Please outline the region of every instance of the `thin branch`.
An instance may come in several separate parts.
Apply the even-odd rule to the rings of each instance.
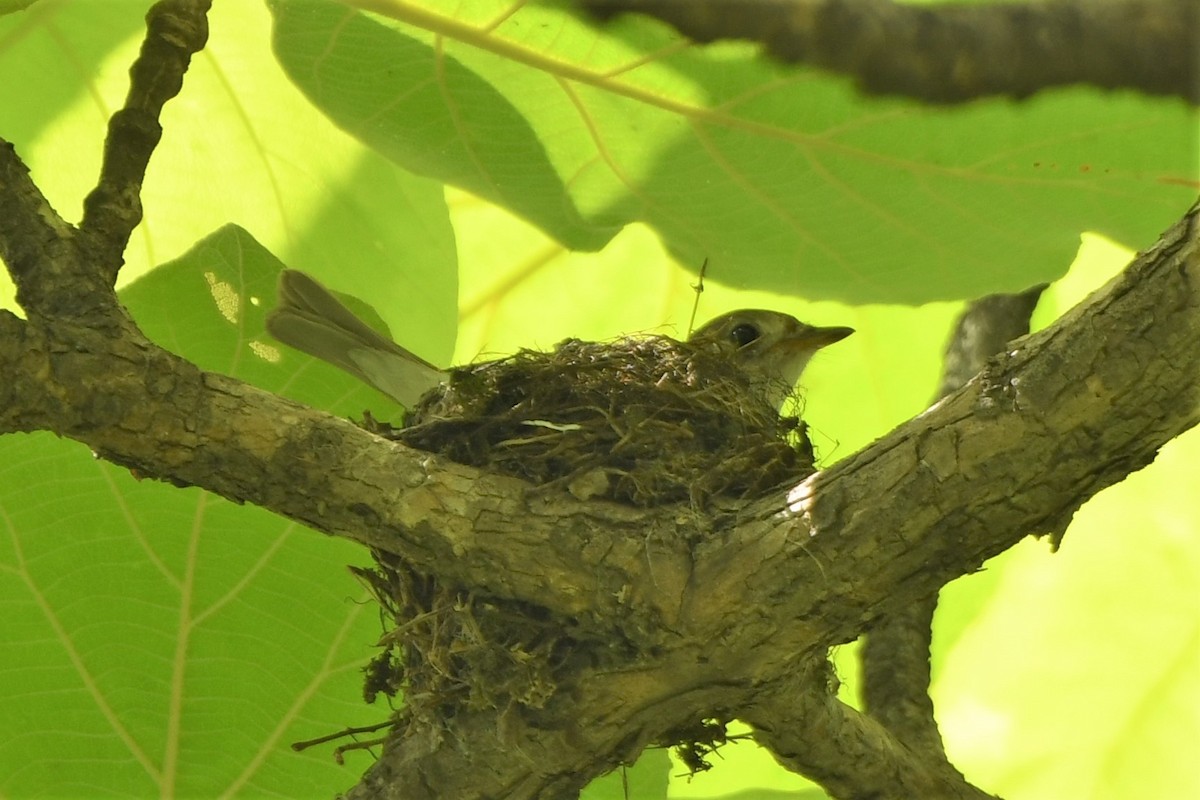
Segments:
[[[1031,316],[1046,286],[1042,284],[1019,294],[990,295],[970,303],[959,318],[943,358],[943,372],[935,398],[940,401],[962,388],[984,368],[988,360],[1003,352],[1007,344],[1029,333]]]
[[[99,183],[84,202],[84,218],[77,230],[62,220],[29,177],[28,170],[9,143],[0,139],[0,252],[17,288],[17,300],[31,321],[54,318],[88,319],[94,328],[120,328],[128,323],[112,290],[130,234],[141,218],[140,190],[146,167],[162,132],[157,119],[164,103],[179,92],[191,55],[203,47],[207,34],[206,13],[211,0],[161,0],[147,12],[147,34],[140,54],[131,69],[131,84],[125,106],[110,118]]]
[[[161,0],[146,13],[147,32],[139,55],[130,70],[130,85],[125,105],[110,118],[98,185],[85,200],[80,230],[91,240],[95,264],[103,269],[110,286],[115,281],[129,237],[142,218],[141,187],[149,160],[162,135],[158,118],[165,103],[178,94],[192,55],[204,47],[208,36],[207,15],[212,0]]]
[[[902,95],[934,103],[959,103],[989,95],[1023,99],[1050,87],[1085,84],[1104,89],[1133,89],[1150,95],[1170,95],[1200,103],[1200,44],[1200,7],[1192,0],[1061,0],[1057,2],[912,4],[875,0],[581,0],[584,7],[602,16],[633,10],[660,18],[697,42],[744,38],[762,43],[770,54],[787,63],[799,62],[850,76],[868,93]]]
[[[944,746],[934,715],[934,707],[929,692],[931,677],[930,657],[932,637],[932,623],[938,596],[934,594],[888,611],[867,633],[861,650],[862,676],[861,694],[864,710],[910,748],[944,759]]]
[[[34,316],[44,304],[40,298],[45,289],[32,280],[43,262],[60,257],[71,250],[71,228],[57,213],[31,179],[28,168],[8,141],[0,139],[0,257],[6,265],[16,287],[18,303]]]

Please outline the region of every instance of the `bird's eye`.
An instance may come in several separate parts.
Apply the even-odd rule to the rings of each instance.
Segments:
[[[758,339],[761,335],[759,330],[753,325],[746,323],[742,323],[731,329],[729,336],[739,348],[746,346]]]

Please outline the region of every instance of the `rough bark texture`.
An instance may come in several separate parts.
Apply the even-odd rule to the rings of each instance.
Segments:
[[[910,748],[924,751],[930,759],[944,758],[944,750],[929,691],[931,679],[930,660],[933,619],[938,597],[933,595],[918,601],[894,607],[871,627],[861,649],[862,675],[862,697],[864,709]],[[962,387],[983,369],[988,359],[1001,353],[1009,342],[1028,334],[1030,318],[1045,287],[1040,286],[1021,294],[988,296],[970,303],[958,320],[945,354],[943,373],[935,400],[940,401]]]
[[[980,800],[994,797],[968,784],[944,758],[933,757],[907,746],[879,722],[848,707],[812,679],[822,677],[802,672],[797,679],[787,681],[780,690],[758,692],[752,705],[743,711],[744,719],[755,727],[755,739],[773,752],[780,763],[820,784],[834,798],[943,798],[947,800]]]
[[[130,90],[123,107],[110,118],[108,135],[98,184],[85,200],[81,232],[93,240],[96,266],[101,266],[110,283],[115,281],[130,234],[142,218],[140,191],[146,168],[163,132],[158,118],[164,104],[179,93],[192,54],[201,50],[208,40],[207,13],[211,0],[163,0],[147,16],[147,32],[139,55],[131,68]]]

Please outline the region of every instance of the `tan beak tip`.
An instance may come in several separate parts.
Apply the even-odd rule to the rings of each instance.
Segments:
[[[843,326],[815,328],[811,341],[815,344],[820,347],[826,346],[842,340],[855,333],[855,329]]]

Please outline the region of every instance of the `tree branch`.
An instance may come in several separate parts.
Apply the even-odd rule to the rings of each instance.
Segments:
[[[910,748],[923,750],[933,757],[944,758],[944,750],[929,694],[932,623],[938,596],[934,594],[919,601],[894,607],[866,635],[861,652],[863,704],[868,713]],[[1030,317],[1045,287],[1040,285],[1022,294],[988,296],[970,303],[959,319],[946,351],[942,378],[935,400],[942,400],[966,384],[983,369],[988,359],[1001,353],[1008,342],[1028,334]]]
[[[1030,533],[1059,535],[1085,499],[1151,462],[1162,444],[1200,422],[1200,245],[1196,205],[1181,220],[1112,282],[1044,330],[1014,343],[967,386],[875,443],[793,489],[786,501],[760,501],[753,518],[699,547],[692,586],[704,588],[685,603],[685,617],[738,656],[732,673],[780,674],[794,653],[851,640],[891,603],[906,603],[928,595],[952,578],[969,572]]]
[[[780,687],[756,694],[751,705],[742,712],[742,719],[755,726],[755,739],[770,750],[782,764],[821,785],[832,797],[883,800],[906,800],[910,798],[943,798],[947,800],[994,800],[994,796],[973,787],[943,758],[930,758],[909,749],[880,723],[841,702],[826,685],[823,673],[802,670],[800,675],[786,680]]]
[[[1200,103],[1200,77],[1197,32],[1200,28],[1200,11],[1192,0],[1118,0],[1100,3],[1083,0],[1048,2],[922,5],[876,0],[583,0],[583,6],[603,17],[630,10],[658,17],[697,42],[744,38],[762,43],[770,54],[785,62],[806,64],[853,77],[865,93],[902,95],[933,103],[959,103],[981,97],[998,95],[1021,99],[1051,87],[1083,83],[1103,89],[1128,88],[1155,95],[1172,95]]]
[[[695,721],[714,708],[744,703],[749,695],[745,681],[692,682],[703,671],[704,648],[690,646],[613,671],[583,670],[541,709],[522,707],[456,714],[453,723],[411,722],[394,737],[359,785],[346,795],[349,800],[410,800],[414,798],[444,798],[456,800],[557,800],[575,796],[589,781],[623,763],[632,763],[646,746],[660,740],[675,741],[671,731]]]
[[[1031,532],[1061,533],[1076,508],[1096,492],[1151,461],[1161,444],[1200,421],[1200,253],[1196,207],[1106,288],[1046,330],[1014,345],[966,387],[883,439],[788,492],[710,517],[685,508],[636,509],[576,499],[414,451],[227,377],[205,372],[147,341],[118,306],[110,288],[124,243],[138,216],[137,188],[157,135],[157,112],[201,37],[179,45],[166,31],[165,70],[130,95],[132,112],[114,123],[100,185],[88,204],[80,237],[53,212],[10,147],[0,145],[0,246],[30,320],[0,313],[0,432],[49,430],[85,443],[105,457],[145,474],[253,503],[404,559],[413,569],[488,597],[530,604],[585,644],[544,705],[468,710],[448,719],[410,719],[354,796],[562,797],[595,776],[708,714],[748,712],[768,742],[784,755],[800,751],[799,739],[781,733],[790,715],[825,722],[899,773],[972,795],[942,764],[895,745],[884,729],[833,704],[823,688],[772,715],[766,703],[799,664],[818,660],[830,645],[850,640],[894,604],[921,599]],[[872,779],[830,770],[821,774],[845,796],[857,796]],[[179,0],[155,8],[201,11],[206,4]],[[148,44],[139,63],[157,63]],[[689,552],[698,526],[704,540]]]
[[[900,600],[930,593],[1031,532],[1059,531],[1088,496],[1149,462],[1159,446],[1196,422],[1197,354],[1194,208],[1157,248],[1142,256],[1098,297],[1004,355],[969,386],[871,446],[795,488],[788,498],[770,498],[715,524],[729,528],[701,544],[693,559],[681,547],[693,515],[584,502],[388,443],[351,425],[223,376],[208,374],[145,341],[99,341],[85,330],[27,336],[24,356],[8,339],[0,352],[12,384],[30,400],[24,409],[5,404],[0,430],[54,429],[146,474],[201,486],[235,500],[256,502],[309,525],[400,556],[421,571],[501,597],[532,602],[569,617],[648,615],[642,622],[673,625],[688,617],[695,628],[743,640],[762,631],[739,616],[746,601],[775,607],[762,622],[809,618],[812,610],[830,603],[830,644],[855,637],[892,589],[902,588]],[[815,644],[808,625],[792,631],[792,654]],[[856,586],[852,603],[839,605],[837,580]],[[876,567],[879,591],[857,591]],[[779,604],[775,593],[797,585],[805,588]],[[1057,435],[1038,445],[1047,428]],[[838,577],[847,562],[857,567]]]
[[[207,15],[212,0],[161,0],[146,13],[147,32],[139,55],[130,70],[130,86],[124,107],[110,117],[98,186],[85,199],[80,232],[90,240],[95,266],[102,269],[110,285],[115,281],[129,237],[142,218],[140,194],[142,183],[149,160],[162,135],[158,119],[164,105],[180,91],[192,55],[203,49],[208,36]]]
[[[1062,531],[1075,508],[1097,491],[1151,461],[1157,448],[1200,418],[1200,247],[1195,208],[1103,291],[1047,329],[1016,344],[967,387],[870,447],[792,490],[711,522],[715,529],[692,555],[682,549],[693,512],[631,509],[543,491],[380,440],[350,425],[222,376],[205,373],[134,335],[108,336],[64,320],[51,331],[0,317],[0,361],[10,379],[0,401],[0,431],[46,429],[83,441],[102,454],[151,475],[202,486],[237,501],[249,500],[324,530],[397,554],[422,571],[487,595],[537,604],[579,631],[632,643],[635,663],[606,666],[613,688],[587,691],[592,672],[561,688],[549,717],[525,722],[541,736],[616,748],[613,735],[588,736],[582,727],[655,708],[635,742],[651,741],[701,711],[689,703],[675,704],[680,687],[750,687],[788,675],[796,662],[858,635],[887,605],[921,598],[1032,532]],[[532,788],[546,765],[525,765]],[[462,748],[465,733],[456,729],[446,747]],[[589,761],[596,770],[611,765],[610,754]],[[562,769],[583,768],[570,750]],[[584,697],[610,704],[584,711]]]
[[[10,143],[0,138],[0,253],[17,287],[17,300],[31,321],[68,317],[87,320],[96,328],[128,325],[112,290],[130,234],[141,218],[140,190],[146,167],[162,132],[157,118],[165,102],[177,94],[192,54],[202,48],[206,41],[208,0],[162,0],[147,11],[147,34],[140,54],[131,69],[131,83],[125,106],[110,118],[99,183],[84,201],[84,218],[77,230],[63,220],[29,178],[28,170]]]
[[[17,289],[17,300],[31,318],[39,317],[45,308],[56,304],[47,301],[47,282],[34,280],[47,264],[73,258],[72,228],[64,222],[30,178],[29,170],[8,141],[0,139],[0,257],[6,265]]]

